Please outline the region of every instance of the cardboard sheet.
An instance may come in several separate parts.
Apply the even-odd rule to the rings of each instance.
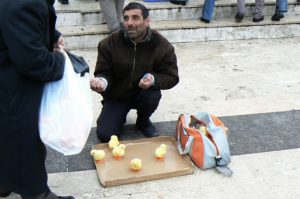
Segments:
[[[182,156],[178,153],[175,138],[167,136],[160,136],[153,138],[149,138],[120,142],[126,145],[126,152],[124,157],[120,160],[115,160],[112,155],[112,153],[109,149],[107,143],[94,145],[92,149],[101,149],[105,151],[106,155],[104,162],[100,163],[95,162],[100,183],[105,187],[107,187],[125,184],[146,181],[151,180],[171,177],[183,175],[192,174],[194,171],[193,165],[188,155]],[[156,160],[154,155],[156,147],[157,149],[162,143],[167,145],[167,153],[164,160]],[[142,162],[142,169],[137,172],[132,171],[129,162],[134,158],[140,158]]]

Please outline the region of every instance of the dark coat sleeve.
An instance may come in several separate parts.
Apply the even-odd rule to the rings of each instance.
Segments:
[[[62,35],[59,31],[55,29],[54,36],[54,42],[56,43],[61,35]]]
[[[170,43],[165,40],[165,42],[161,42],[161,46],[164,46],[164,50],[159,52],[163,52],[165,53],[160,53],[161,59],[161,61],[158,67],[154,69],[154,73],[153,74],[155,81],[154,88],[165,90],[163,89],[169,89],[175,86],[179,81],[178,69],[177,62],[177,58],[175,53],[174,48]]]
[[[98,53],[95,70],[94,75],[96,77],[102,77],[106,79],[108,83],[108,86],[105,91],[106,92],[108,91],[110,87],[113,80],[113,75],[112,60],[111,49],[109,49],[110,44],[109,43],[109,37],[106,38],[99,42],[98,47]]]
[[[34,79],[44,82],[52,81],[61,79],[63,75],[64,65],[64,55],[60,53],[56,53],[49,51],[50,47],[49,39],[43,35],[49,35],[49,13],[44,11],[48,9],[48,3],[41,1],[35,1],[31,3],[27,1],[21,1],[7,14],[8,16],[4,23],[5,29],[2,30],[2,35],[8,50],[8,55],[17,67],[17,71],[23,75],[28,77]]]

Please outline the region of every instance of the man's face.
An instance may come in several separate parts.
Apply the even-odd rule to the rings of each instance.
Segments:
[[[132,40],[138,42],[138,41],[142,41],[147,32],[147,28],[149,24],[149,17],[148,17],[145,19],[143,19],[142,12],[140,9],[131,9],[133,10],[128,10],[124,12],[124,17],[123,15],[124,22],[124,26],[128,34],[128,37]]]

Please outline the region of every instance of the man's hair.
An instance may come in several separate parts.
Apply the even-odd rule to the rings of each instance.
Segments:
[[[125,11],[128,11],[133,9],[137,9],[141,10],[143,18],[144,19],[145,19],[149,16],[149,12],[147,8],[142,4],[136,2],[132,2],[128,4],[123,10],[123,15]]]

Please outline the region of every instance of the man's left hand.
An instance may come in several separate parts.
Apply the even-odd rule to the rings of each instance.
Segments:
[[[65,50],[64,41],[63,37],[61,35],[58,40],[54,45],[54,47],[53,51],[55,52],[59,52],[63,54],[64,54],[65,58],[67,55],[67,54]]]
[[[153,85],[154,81],[154,76],[152,74],[148,73],[140,80],[139,85],[139,87],[145,90],[149,88]]]
[[[64,47],[65,47],[64,44],[65,46],[64,39],[62,36],[60,36],[55,44],[56,46],[60,45]]]

